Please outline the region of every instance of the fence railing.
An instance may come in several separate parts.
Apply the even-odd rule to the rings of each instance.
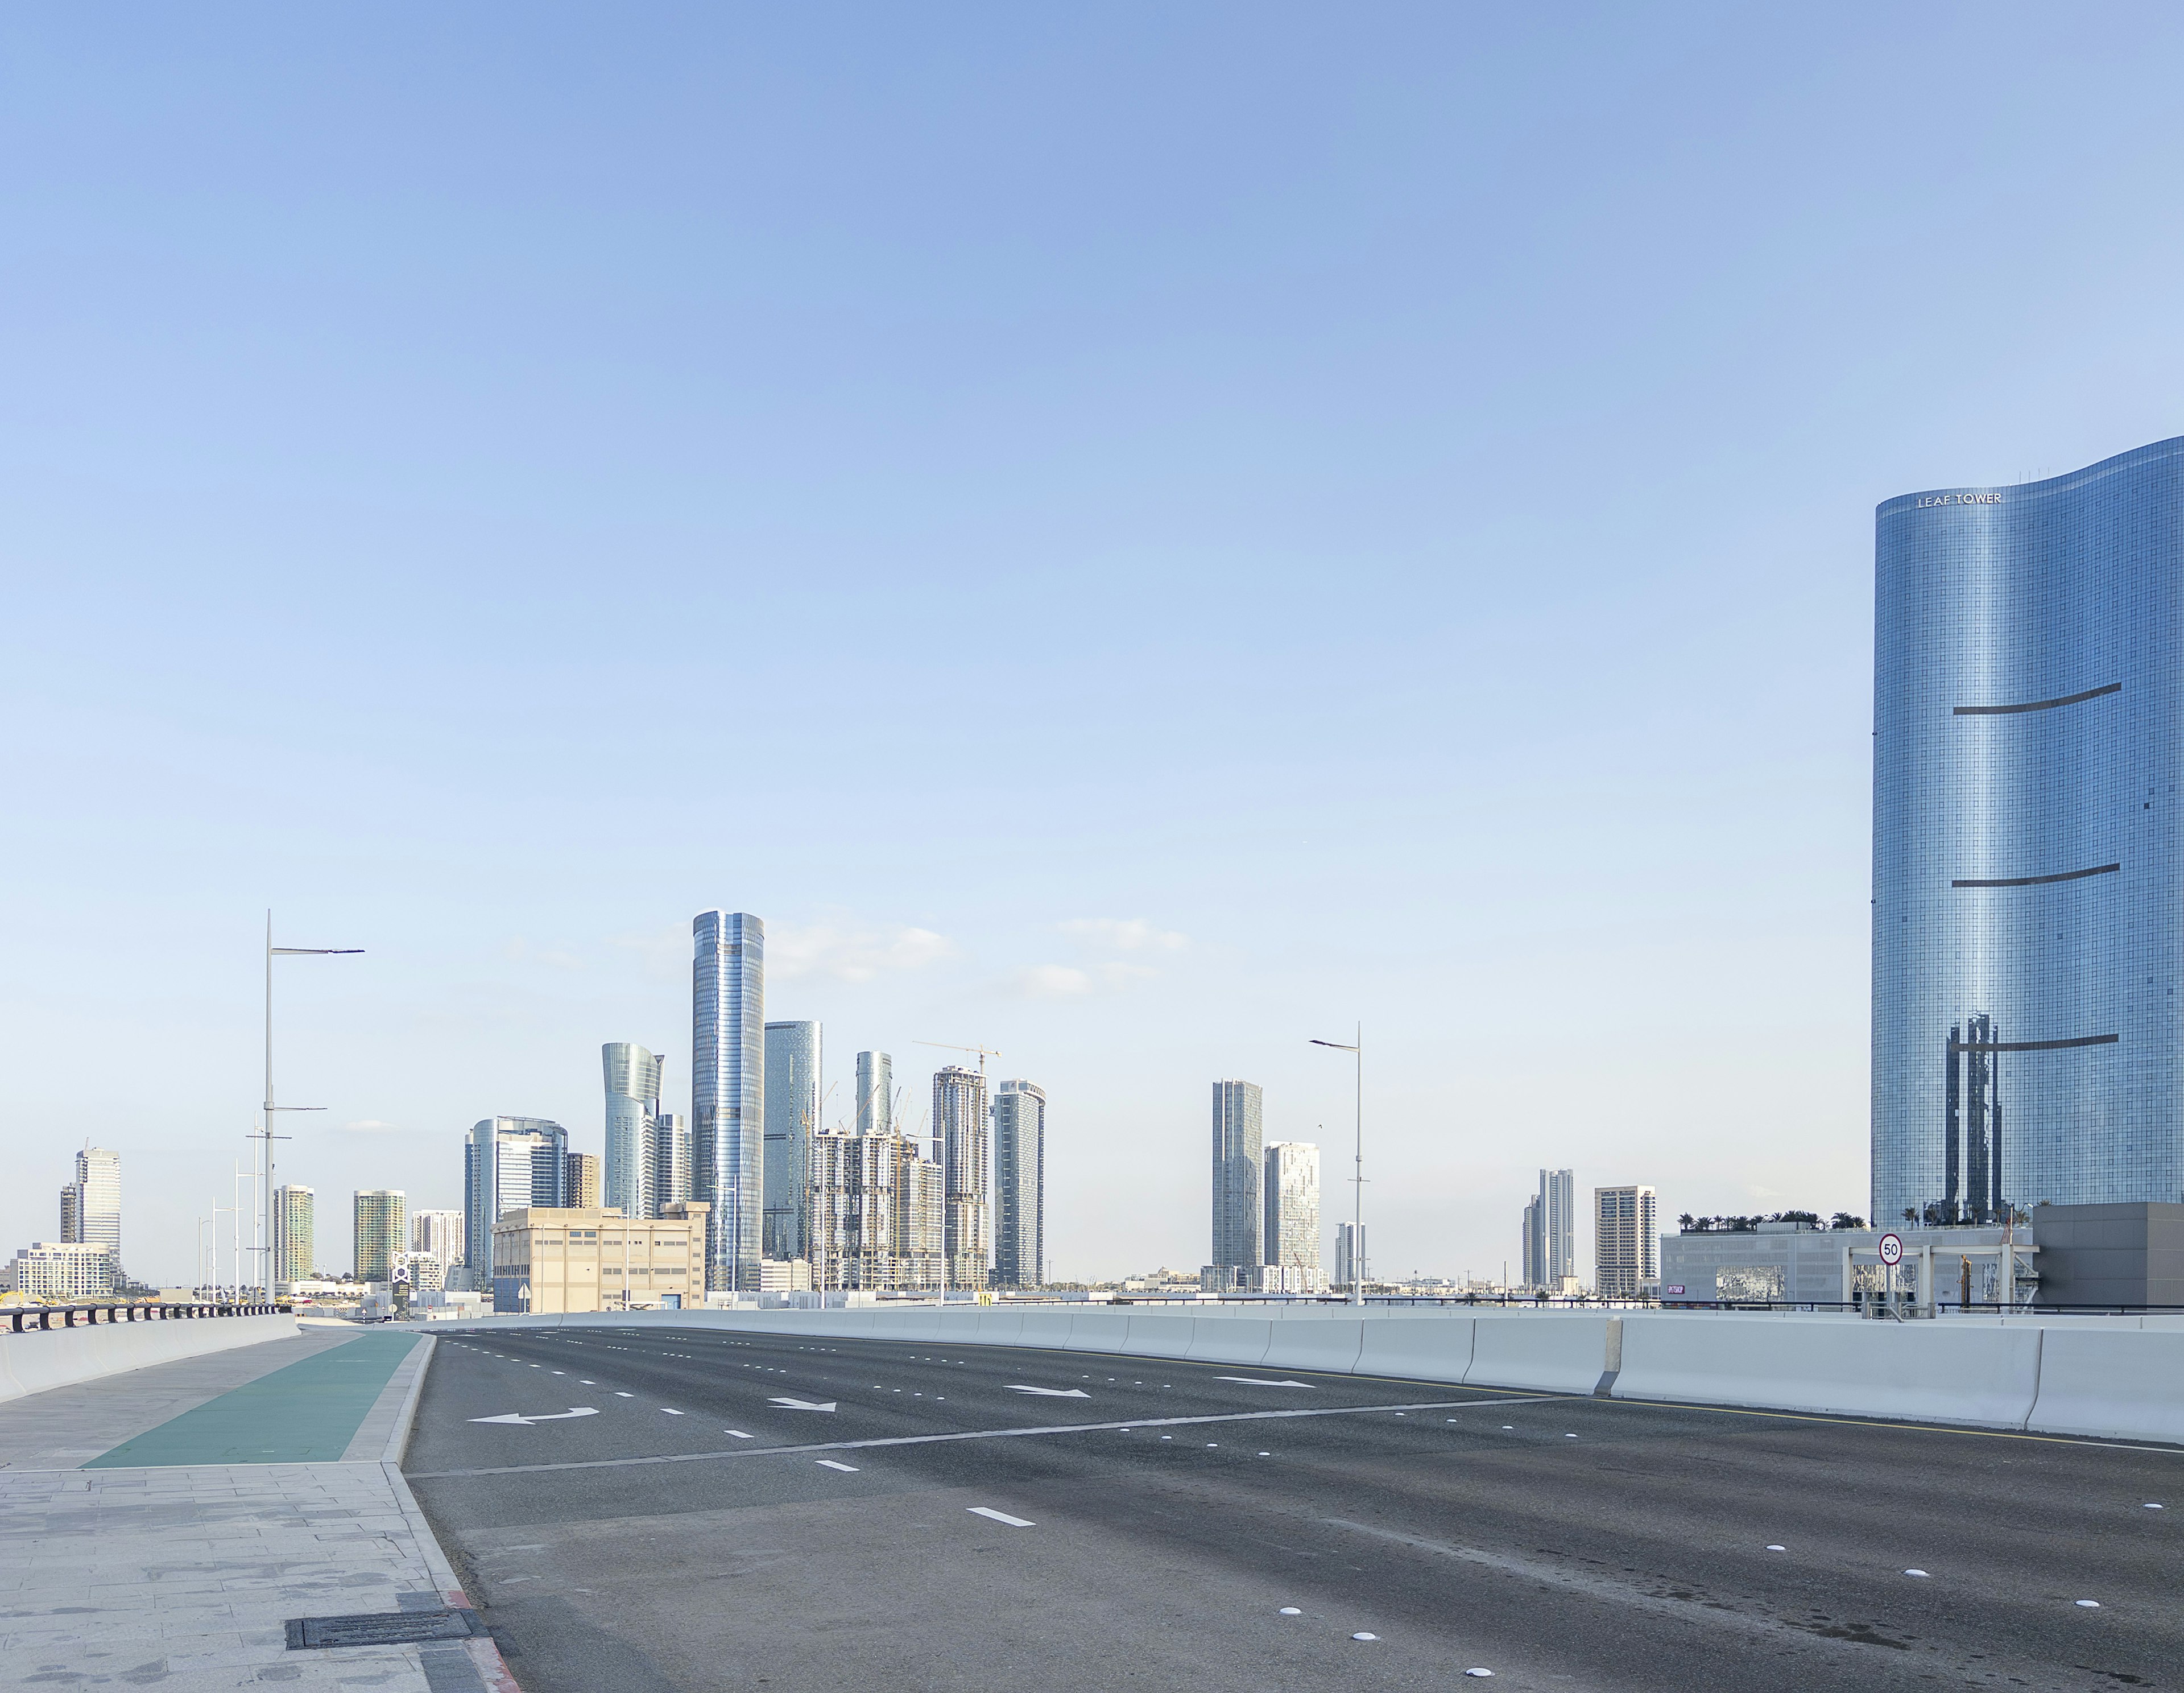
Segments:
[[[7,1332],[18,1334],[78,1327],[149,1321],[170,1321],[288,1313],[293,1309],[289,1303],[252,1304],[158,1301],[140,1303],[113,1302],[48,1306],[20,1306],[0,1308],[0,1313],[10,1320]]]

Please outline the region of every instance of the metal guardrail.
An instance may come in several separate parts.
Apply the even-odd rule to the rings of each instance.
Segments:
[[[53,1306],[24,1306],[0,1308],[0,1314],[10,1318],[10,1327],[4,1332],[19,1334],[83,1326],[100,1326],[144,1321],[170,1321],[290,1313],[293,1308],[289,1303],[248,1304],[153,1301],[138,1303],[111,1302]]]

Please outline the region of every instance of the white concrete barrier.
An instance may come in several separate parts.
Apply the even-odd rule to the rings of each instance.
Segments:
[[[2033,1407],[2041,1373],[2042,1329],[1928,1321],[1900,1323],[1821,1317],[1790,1323],[1748,1323],[1731,1315],[1693,1321],[1688,1316],[1635,1315],[1624,1320],[1621,1366],[1613,1396],[2022,1428]]]
[[[1260,1366],[1268,1369],[1299,1369],[1324,1372],[1349,1373],[1355,1369],[1362,1344],[1363,1320],[1354,1318],[1295,1319],[1270,1325],[1269,1343]]]
[[[136,1321],[22,1334],[0,1334],[0,1401],[184,1358],[199,1356],[297,1334],[293,1315],[276,1315]]]
[[[1196,1320],[1191,1316],[1164,1313],[1134,1313],[1128,1316],[1126,1328],[1113,1346],[1116,1350],[1139,1356],[1178,1358],[1189,1356]]]
[[[1607,1368],[1607,1316],[1591,1313],[1545,1311],[1477,1316],[1470,1366],[1462,1379],[1469,1385],[1519,1388],[1557,1394],[1591,1394]]]
[[[2038,1432],[2184,1444],[2184,1333],[2170,1327],[2136,1333],[2073,1327],[2052,1327],[2044,1333],[2036,1399],[2026,1426]]]
[[[1401,1379],[1462,1383],[1471,1368],[1477,1321],[1472,1316],[1451,1315],[1426,1319],[1368,1317],[1362,1323],[1362,1347],[1353,1369],[1359,1375],[1386,1376]]]
[[[1025,1347],[1053,1349],[1068,1349],[1074,1313],[1067,1310],[1050,1309],[1024,1310],[1019,1338],[1016,1344]]]
[[[1271,1342],[1272,1321],[1244,1316],[1202,1316],[1195,1320],[1193,1338],[1186,1356],[1195,1361],[1256,1367],[1262,1363]]]

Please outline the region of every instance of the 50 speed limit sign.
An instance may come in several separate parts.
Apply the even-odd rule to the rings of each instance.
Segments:
[[[1878,1243],[1878,1254],[1883,1265],[1893,1266],[1900,1263],[1903,1256],[1904,1246],[1900,1236],[1892,1232],[1883,1235]]]

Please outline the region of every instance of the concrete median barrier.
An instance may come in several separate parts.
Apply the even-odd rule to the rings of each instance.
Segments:
[[[1074,1312],[1049,1309],[1023,1312],[1017,1344],[1028,1348],[1055,1349],[1069,1349]]]
[[[1239,1316],[1205,1316],[1195,1319],[1192,1342],[1184,1356],[1195,1361],[1257,1367],[1263,1361],[1274,1325],[1268,1320]]]
[[[1362,1321],[1361,1349],[1354,1367],[1356,1373],[1412,1380],[1463,1383],[1471,1366],[1475,1333],[1475,1319],[1470,1316],[1430,1316],[1368,1318]]]
[[[20,1335],[0,1334],[0,1401],[174,1361],[203,1355],[295,1335],[298,1330],[291,1314],[103,1324]]]
[[[1182,1358],[1189,1355],[1196,1321],[1191,1316],[1159,1313],[1132,1314],[1128,1318],[1124,1333],[1114,1349],[1132,1355],[1152,1357]]]
[[[1269,1344],[1261,1362],[1261,1367],[1306,1370],[1322,1372],[1352,1373],[1362,1349],[1363,1321],[1361,1318],[1294,1318],[1269,1324]]]
[[[2184,1331],[2165,1327],[2130,1333],[2106,1329],[2051,1327],[2043,1333],[2037,1397],[2025,1426],[2036,1432],[2184,1444]]]
[[[2040,1377],[2042,1330],[1930,1321],[1897,1324],[1839,1317],[1810,1317],[1794,1322],[1746,1322],[1738,1317],[1633,1316],[1624,1321],[1621,1368],[1613,1396],[2021,1428],[2031,1412]]]
[[[1592,1394],[1607,1368],[1608,1317],[1588,1313],[1536,1312],[1477,1316],[1471,1363],[1463,1380],[1468,1384],[1560,1394]]]

